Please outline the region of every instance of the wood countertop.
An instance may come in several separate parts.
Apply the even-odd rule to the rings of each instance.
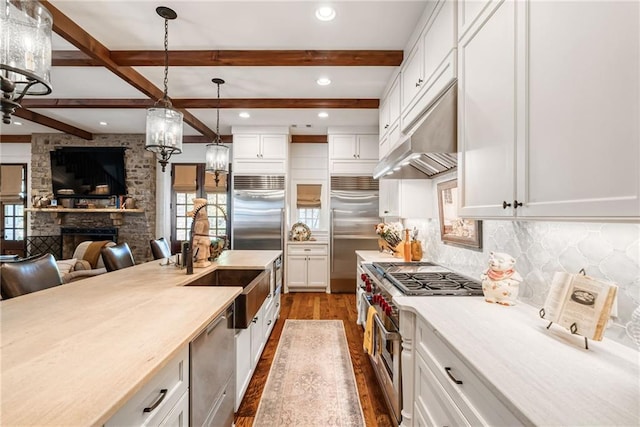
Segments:
[[[266,268],[280,255],[282,251],[226,251],[211,267],[194,269],[193,276],[173,266],[160,266],[157,260],[0,302],[1,330],[0,344],[1,366],[1,402],[0,425],[56,425],[73,426],[102,425],[175,355],[204,329],[242,291],[240,287],[183,286],[217,268]]]
[[[557,426],[597,425],[637,426],[640,419],[640,352],[605,338],[599,342],[589,340],[589,349],[585,350],[583,336],[573,336],[563,328],[554,324],[547,330],[548,321],[540,318],[536,308],[525,304],[507,307],[487,303],[480,297],[399,297],[393,299],[401,308],[416,313],[432,326],[449,346],[486,384],[513,413],[535,425]]]

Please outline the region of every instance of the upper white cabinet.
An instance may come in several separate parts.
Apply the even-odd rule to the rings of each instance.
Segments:
[[[379,159],[383,157],[396,146],[400,139],[399,122],[401,110],[400,76],[396,75],[393,79],[390,87],[381,101],[379,112],[379,153],[378,151]]]
[[[286,173],[286,163],[289,137],[287,128],[278,129],[243,129],[233,128],[233,161],[234,173]]]
[[[432,181],[428,179],[381,179],[379,182],[379,216],[384,217],[417,218],[428,218],[432,216],[433,208],[430,202],[432,199]]]
[[[370,175],[378,161],[379,139],[375,129],[369,133],[363,132],[358,132],[358,128],[351,132],[329,128],[328,131],[329,155],[329,165],[330,173],[335,174]]]
[[[457,42],[456,12],[457,2],[449,0],[439,0],[431,10],[431,13],[421,34],[416,43],[411,49],[402,65],[401,74],[401,107],[402,113],[401,130],[406,132],[441,93],[454,82],[457,75],[455,50]]]
[[[505,1],[484,6],[460,41],[459,50],[459,182],[461,189],[461,215],[469,217],[517,216],[523,218],[640,218],[640,45],[640,2],[523,2]]]

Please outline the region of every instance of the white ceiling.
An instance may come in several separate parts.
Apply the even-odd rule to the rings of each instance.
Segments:
[[[426,1],[243,1],[141,0],[127,1],[51,0],[52,4],[110,50],[163,50],[164,22],[154,11],[157,6],[169,6],[177,12],[179,18],[169,22],[169,50],[255,49],[330,50],[368,49],[375,50],[403,50],[425,6]],[[173,67],[169,68],[169,96],[173,98],[216,98],[216,87],[211,81],[215,76],[227,81],[221,88],[221,98],[379,98],[396,67]],[[377,126],[379,112],[374,109],[328,109],[329,118],[320,119],[316,109],[249,109],[250,119],[239,118],[237,109],[222,109],[220,113],[220,130],[222,134],[229,134],[231,126],[269,125],[282,126],[298,125],[290,130],[292,134],[325,134],[328,126]],[[53,91],[49,98],[146,98],[143,94],[103,67],[53,67],[52,74]],[[85,109],[33,108],[37,112],[93,133],[145,133],[145,113],[143,109]],[[26,134],[53,130],[15,118],[24,125],[3,127],[2,134]],[[163,86],[163,67],[136,67],[137,71],[159,88]],[[214,109],[188,109],[192,114],[215,131],[217,113]],[[313,16],[317,7],[328,2],[336,9],[336,19],[330,22],[319,21]],[[53,50],[77,50],[56,34],[53,40]],[[332,85],[322,87],[315,83],[320,76],[332,79]],[[185,125],[184,135],[199,135],[196,131]],[[108,122],[108,126],[99,126],[100,121]]]

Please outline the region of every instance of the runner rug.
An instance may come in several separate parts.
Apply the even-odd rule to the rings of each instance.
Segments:
[[[294,320],[288,319],[285,323],[254,422],[254,427],[315,426],[365,426],[363,413],[360,403],[343,324],[341,320]]]

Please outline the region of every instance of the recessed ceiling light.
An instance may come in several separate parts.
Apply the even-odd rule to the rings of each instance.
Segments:
[[[250,114],[247,112],[240,112],[239,115],[239,117],[244,118],[250,118]]]
[[[108,123],[104,121],[100,121],[99,124],[99,125],[103,126],[107,126],[108,124]]]
[[[322,118],[326,118],[330,115],[326,112],[320,112],[319,114],[318,112],[318,117]]]
[[[20,122],[14,121],[13,124],[17,126],[21,126],[22,124],[22,122]]]
[[[322,6],[316,10],[315,14],[317,18],[318,19],[322,21],[330,21],[334,19],[336,15],[335,11],[332,7],[328,6]]]
[[[317,84],[323,86],[329,85],[331,82],[332,81],[328,78],[326,77],[322,77],[317,80]]]

